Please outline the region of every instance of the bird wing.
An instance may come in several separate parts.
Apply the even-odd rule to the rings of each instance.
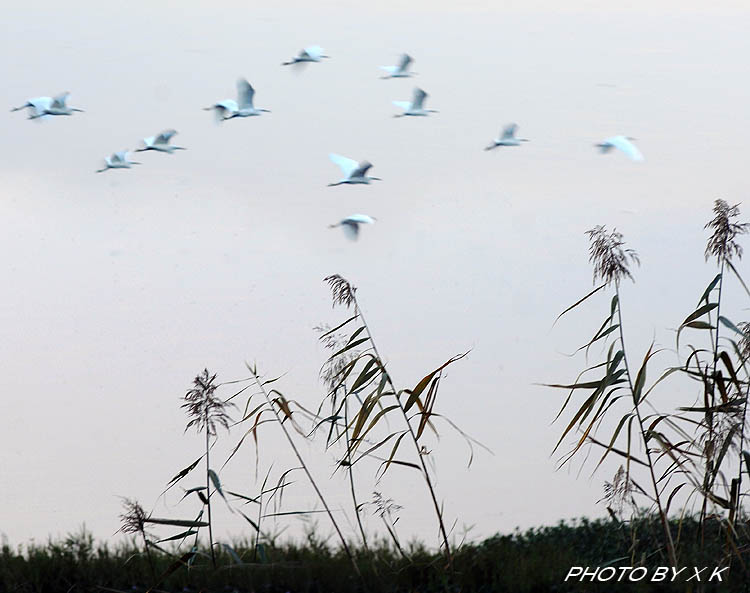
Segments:
[[[401,57],[398,67],[398,71],[405,72],[409,67],[409,66],[413,60],[408,54],[404,53]]]
[[[50,108],[54,100],[49,97],[37,97],[29,100],[28,103],[34,110],[36,115],[40,115]]]
[[[340,225],[346,237],[352,241],[357,240],[359,232],[359,226],[358,222],[347,219],[341,221]]]
[[[319,46],[309,46],[305,48],[300,52],[300,57],[304,57],[305,55],[315,60],[320,59],[323,53],[323,48]]]
[[[220,101],[213,105],[217,121],[220,121],[226,117],[228,113],[234,113],[238,111],[238,107],[236,101],[229,99],[228,100]]]
[[[251,84],[246,79],[240,79],[237,81],[238,99],[238,103],[241,108],[253,108],[253,100],[255,91]]]
[[[52,102],[52,107],[59,108],[65,108],[66,102],[70,95],[68,91],[55,96]]]
[[[127,150],[123,150],[115,153],[111,156],[111,160],[113,163],[118,162],[126,162],[127,160]]]
[[[351,174],[352,177],[364,177],[369,169],[374,165],[368,161],[364,161],[359,163],[356,168]]]
[[[608,144],[616,148],[621,151],[634,161],[643,161],[644,157],[637,147],[625,136],[616,136],[608,138],[604,141],[604,144]]]
[[[419,88],[416,88],[413,95],[412,106],[415,109],[423,109],[423,104],[428,95],[426,92]]]
[[[512,123],[506,126],[505,126],[501,133],[501,138],[506,140],[509,139],[513,139],[518,127],[515,123]]]
[[[396,72],[400,69],[396,66],[380,66],[380,70],[381,69],[391,74],[397,73]]]
[[[405,110],[405,111],[410,109],[412,105],[411,102],[407,101],[392,101],[393,104]]]
[[[161,144],[168,144],[173,136],[177,134],[177,131],[173,129],[163,130],[154,140],[154,143]]]
[[[374,224],[375,220],[371,217],[367,215],[363,214],[354,214],[343,220],[346,221],[355,222],[361,224]]]
[[[340,168],[346,178],[351,177],[354,172],[358,169],[359,165],[357,161],[342,156],[334,153],[330,153],[329,156],[330,160]]]

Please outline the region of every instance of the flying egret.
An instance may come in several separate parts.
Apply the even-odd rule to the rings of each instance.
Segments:
[[[415,75],[416,73],[408,71],[409,67],[413,61],[412,57],[405,53],[401,57],[398,65],[394,66],[380,66],[381,69],[387,71],[388,75],[380,77],[383,79],[403,77],[409,77]]]
[[[403,101],[393,101],[393,104],[403,109],[404,113],[394,115],[394,117],[413,116],[425,116],[432,112],[437,112],[437,110],[429,109],[425,109],[423,105],[426,98],[429,96],[426,92],[419,88],[415,88],[411,102]]]
[[[210,107],[203,109],[208,111],[215,110],[215,114],[218,122],[237,117],[241,117],[258,116],[265,112],[270,112],[269,110],[254,107],[253,102],[255,91],[251,84],[246,79],[238,79],[237,84],[237,93],[238,97],[237,101],[229,99],[218,102]]]
[[[151,150],[169,153],[171,154],[176,150],[186,150],[185,148],[171,145],[170,142],[171,138],[177,134],[176,130],[172,129],[168,129],[155,136],[147,137],[143,139],[144,147],[136,149],[136,152],[141,152]]]
[[[66,103],[70,95],[69,91],[53,97],[39,97],[30,99],[23,105],[12,109],[11,111],[18,111],[27,108],[31,109],[28,119],[34,119],[49,115],[71,115],[75,112],[84,112],[81,109],[69,107]]]
[[[352,241],[357,240],[359,233],[359,228],[361,224],[374,224],[376,219],[364,214],[353,214],[335,224],[329,225],[329,228],[341,227],[346,237]]]
[[[319,46],[309,46],[299,51],[298,55],[292,58],[288,61],[282,63],[283,66],[301,63],[312,62],[320,62],[322,59],[331,57],[323,54],[324,49]]]
[[[368,171],[373,165],[368,161],[359,162],[333,153],[329,153],[329,159],[341,169],[344,176],[339,182],[327,184],[330,187],[345,184],[369,184],[371,180],[382,180],[379,178],[366,175]]]
[[[511,123],[503,129],[497,139],[494,139],[491,144],[484,148],[486,150],[490,150],[500,146],[518,146],[523,142],[528,142],[528,139],[518,138],[515,135],[518,128],[517,124]]]
[[[104,172],[108,169],[129,168],[133,165],[138,165],[142,163],[131,161],[128,158],[128,150],[127,149],[115,153],[108,157],[105,157],[106,166],[103,168],[96,171],[96,173]]]
[[[644,159],[643,155],[631,141],[636,139],[620,135],[616,136],[610,137],[595,145],[600,149],[601,153],[608,153],[614,148],[620,150],[632,160],[637,161],[643,161]]]

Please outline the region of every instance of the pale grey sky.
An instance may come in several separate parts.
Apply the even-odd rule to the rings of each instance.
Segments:
[[[603,511],[596,503],[616,465],[595,474],[556,470],[550,453],[562,425],[550,426],[563,394],[533,384],[574,378],[581,362],[564,357],[589,336],[607,305],[605,297],[551,330],[556,315],[592,287],[584,231],[596,224],[616,225],[642,257],[636,285],[624,287],[623,304],[632,356],[640,358],[652,338],[671,348],[672,334],[714,272],[703,260],[704,232],[714,198],[742,201],[746,194],[748,12],[740,2],[719,3],[706,12],[697,1],[612,7],[596,3],[461,3],[370,3],[363,9],[344,2],[272,3],[254,10],[247,3],[43,2],[7,7],[0,29],[0,53],[6,57],[0,103],[9,109],[34,96],[72,91],[70,103],[87,112],[35,124],[20,113],[2,113],[2,292],[0,357],[4,381],[1,532],[14,542],[66,533],[84,523],[102,538],[118,529],[119,496],[134,496],[163,514],[190,516],[195,507],[155,501],[168,478],[200,454],[200,438],[182,434],[185,422],[178,399],[205,365],[226,381],[244,376],[244,360],[254,360],[270,375],[287,373],[280,386],[287,395],[312,405],[323,391],[316,374],[325,356],[312,327],[338,319],[321,278],[336,272],[352,280],[396,381],[405,388],[453,354],[472,349],[444,380],[439,408],[497,454],[478,454],[472,470],[464,470],[465,448],[450,435],[435,446],[438,486],[449,520],[475,527],[475,537]],[[437,542],[427,501],[409,473],[396,471],[378,486],[404,506],[400,533]],[[185,153],[139,155],[142,167],[93,175],[103,157],[172,126]],[[247,77],[257,90],[256,103],[273,113],[216,125],[201,108],[233,94],[238,76]],[[329,151],[372,161],[383,182],[364,187],[324,187],[340,173],[326,158]],[[647,162],[634,164],[619,154],[600,156],[592,144],[617,133],[636,137]],[[429,92],[432,117],[394,119],[393,99],[408,99],[415,84]],[[334,499],[344,501],[345,484],[318,443],[305,448]],[[378,218],[354,245],[326,226],[356,211]],[[321,44],[332,59],[297,73],[278,65],[307,44]],[[255,492],[250,447],[224,474],[233,490]],[[380,80],[379,64],[391,64],[403,50],[415,57],[413,80]],[[531,142],[517,149],[481,150],[511,120]],[[269,434],[260,462],[287,463],[282,442]],[[289,508],[309,507],[313,498],[301,487],[288,497]],[[220,533],[248,534],[231,516],[219,514]],[[236,430],[216,447],[219,457],[241,436]]]

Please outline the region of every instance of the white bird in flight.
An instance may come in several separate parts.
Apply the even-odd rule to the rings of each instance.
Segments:
[[[138,165],[142,163],[131,161],[128,158],[128,150],[126,149],[115,153],[105,159],[106,167],[99,169],[95,172],[98,173],[103,172],[109,169],[129,168],[133,165]]]
[[[152,150],[161,152],[172,153],[176,150],[186,150],[186,148],[171,145],[170,142],[171,138],[177,134],[177,131],[173,129],[168,129],[155,136],[147,137],[143,139],[144,146],[142,148],[138,148],[135,152],[140,152]]]
[[[299,51],[298,55],[287,61],[282,63],[283,66],[301,63],[312,62],[320,62],[322,59],[331,57],[323,54],[324,49],[319,46],[309,46]]]
[[[335,224],[329,225],[329,228],[341,227],[346,237],[351,240],[357,240],[361,224],[374,224],[375,219],[365,214],[353,214]]]
[[[386,71],[389,74],[380,78],[386,79],[391,78],[408,77],[417,74],[408,70],[413,61],[412,57],[405,53],[401,57],[398,65],[394,66],[380,66],[381,69]]]
[[[347,158],[337,154],[331,153],[329,155],[330,160],[340,168],[344,176],[339,182],[327,184],[330,187],[345,184],[369,184],[371,180],[382,180],[379,178],[366,175],[368,171],[373,165],[368,161],[358,162],[352,159]]]
[[[595,145],[600,149],[601,153],[608,153],[614,148],[620,150],[632,160],[637,161],[643,161],[644,157],[637,147],[631,142],[634,138],[627,137],[621,135],[610,137]]]
[[[53,97],[38,97],[30,99],[23,105],[12,109],[13,112],[28,108],[30,111],[28,119],[35,119],[43,117],[47,115],[71,115],[75,112],[83,112],[83,110],[67,106],[66,102],[70,96],[69,91]]]
[[[394,115],[394,117],[413,116],[426,116],[432,112],[436,113],[438,110],[428,109],[424,109],[424,101],[429,96],[426,92],[419,88],[415,88],[411,102],[403,101],[392,101],[393,104],[403,109],[404,113]]]
[[[515,136],[518,126],[514,123],[513,123],[506,126],[501,132],[498,138],[494,139],[491,144],[484,148],[486,150],[490,150],[500,146],[518,146],[523,142],[528,142],[528,139],[518,138]]]
[[[216,117],[218,122],[237,117],[241,117],[258,116],[265,112],[271,112],[267,109],[255,108],[253,103],[255,91],[251,84],[246,79],[239,79],[237,82],[237,101],[229,99],[218,102],[210,107],[203,109],[208,111],[215,110]]]

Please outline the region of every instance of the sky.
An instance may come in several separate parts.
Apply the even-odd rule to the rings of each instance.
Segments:
[[[556,316],[593,287],[584,231],[600,223],[619,229],[643,262],[622,292],[629,349],[640,360],[652,340],[665,347],[663,365],[674,364],[674,331],[716,271],[702,256],[714,198],[740,203],[745,197],[748,80],[747,8],[740,3],[638,2],[612,7],[592,2],[426,3],[277,2],[260,7],[232,1],[216,5],[199,2],[41,2],[8,6],[0,28],[0,55],[5,55],[0,103],[10,109],[35,96],[71,91],[70,104],[86,112],[32,123],[22,112],[0,114],[1,221],[3,413],[1,417],[2,535],[12,542],[41,541],[85,528],[106,539],[118,530],[121,496],[135,497],[157,516],[192,517],[197,507],[174,491],[159,497],[170,477],[201,454],[201,437],[186,432],[180,398],[204,366],[226,381],[247,377],[246,362],[254,362],[289,397],[313,406],[325,391],[318,374],[326,355],[312,328],[342,320],[344,312],[332,309],[324,276],[341,274],[353,283],[378,345],[398,385],[408,388],[454,354],[470,352],[445,375],[437,408],[495,453],[478,452],[470,469],[463,441],[448,432],[432,448],[437,490],[457,538],[466,527],[473,539],[580,516],[603,516],[602,487],[618,466],[558,468],[552,450],[564,425],[553,422],[563,395],[539,384],[573,379],[585,361],[566,356],[590,336],[608,309],[608,294],[553,326]],[[365,495],[377,488],[401,505],[399,533],[438,543],[427,495],[407,468],[374,484],[365,470],[359,475]],[[95,175],[104,158],[166,128],[177,128],[177,154],[138,154],[142,166]],[[300,445],[352,535],[344,476],[333,472],[335,457],[320,440]],[[256,104],[272,113],[217,124],[202,108],[233,95],[240,75],[256,87]],[[328,188],[340,175],[328,152],[371,161],[379,184]],[[226,486],[247,494],[257,491],[254,447],[245,445],[221,475]],[[259,450],[259,473],[292,463],[280,436],[268,426]],[[592,145],[616,133],[634,137],[647,160],[635,164],[620,154],[600,155]],[[430,93],[427,106],[440,111],[425,118],[396,118],[392,100],[408,100],[416,84]],[[328,225],[359,211],[378,219],[354,244]],[[322,45],[331,59],[296,71],[279,64],[310,43]],[[378,65],[393,64],[404,50],[414,57],[415,78],[381,81]],[[529,142],[518,148],[481,150],[510,121]],[[284,501],[290,511],[314,507],[314,498],[300,477]],[[215,519],[222,538],[250,536],[236,516],[222,509]],[[239,427],[220,437],[213,457],[225,459],[244,431]],[[739,321],[746,303],[736,285],[726,297]],[[693,399],[694,394],[666,388],[661,405]],[[299,519],[277,522],[291,536],[305,528]],[[376,517],[367,518],[368,529],[378,532]]]

